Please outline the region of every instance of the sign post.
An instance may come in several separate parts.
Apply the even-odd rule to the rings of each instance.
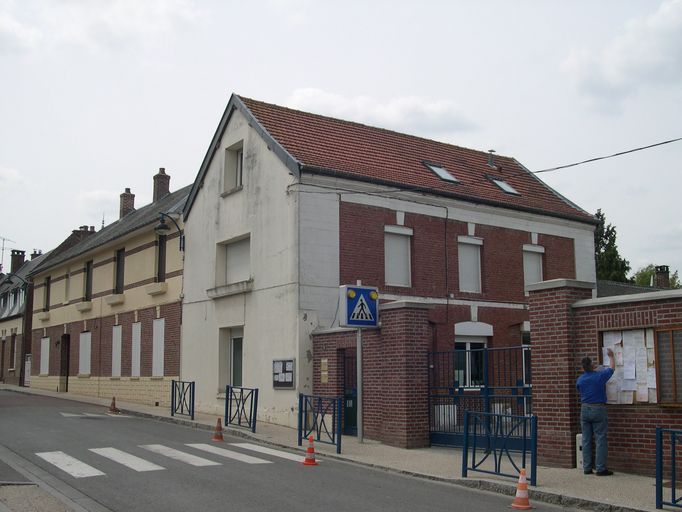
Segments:
[[[359,282],[357,286],[344,285],[340,287],[340,327],[357,327],[356,347],[357,355],[356,359],[357,363],[357,436],[358,442],[363,443],[363,431],[362,354],[362,328],[375,328],[379,326],[378,317],[378,290],[376,287],[360,286]]]

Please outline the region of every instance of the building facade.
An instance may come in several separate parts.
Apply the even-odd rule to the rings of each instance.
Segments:
[[[170,381],[179,377],[181,304],[183,270],[182,223],[168,235],[159,235],[154,231],[161,218],[178,218],[190,187],[171,193],[169,189],[170,177],[161,169],[154,179],[153,202],[139,209],[134,208],[134,196],[128,188],[120,196],[120,219],[98,231],[83,225],[80,231],[88,234],[80,242],[65,249],[57,248],[31,273],[34,284],[31,387],[107,398],[111,397],[153,405],[167,405],[170,400]]]

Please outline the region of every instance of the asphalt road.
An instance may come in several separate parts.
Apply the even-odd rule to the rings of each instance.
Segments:
[[[0,444],[12,452],[12,458],[42,470],[58,481],[63,494],[90,498],[78,502],[89,510],[136,511],[150,512],[231,510],[284,512],[289,511],[427,511],[464,510],[472,512],[509,509],[510,498],[442,483],[388,473],[336,460],[318,458],[319,466],[308,467],[287,458],[284,449],[265,454],[259,450],[259,445],[244,445],[244,439],[226,436],[223,443],[212,442],[210,432],[144,418],[110,416],[100,407],[46,397],[33,396],[0,391]],[[566,510],[551,505],[535,504],[537,510]],[[213,453],[214,448],[229,450],[229,459],[224,452]],[[11,468],[3,468],[5,474],[16,477]]]

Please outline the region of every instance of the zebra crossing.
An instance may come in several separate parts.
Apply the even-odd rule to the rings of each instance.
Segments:
[[[196,443],[186,443],[185,447],[218,457],[248,464],[271,464],[273,461],[247,454],[237,450],[250,451],[289,461],[302,462],[304,456],[248,443],[229,443],[229,446],[237,448],[238,450],[223,448],[212,444]],[[103,471],[73,456],[62,451],[37,452],[35,455],[64,472],[75,478],[87,478],[107,475]],[[135,472],[165,471],[166,467],[150,461],[138,455],[113,447],[89,448],[88,451]],[[196,467],[215,466],[221,466],[222,462],[199,456],[191,452],[159,444],[138,445],[142,450],[183,463]]]

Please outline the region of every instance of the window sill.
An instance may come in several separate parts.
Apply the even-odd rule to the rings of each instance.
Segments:
[[[221,400],[226,400],[226,393],[222,392],[220,392],[216,394],[216,399]]]
[[[50,315],[49,311],[45,311],[37,314],[37,319],[41,321],[46,321],[50,319]]]
[[[89,311],[92,309],[92,302],[90,301],[85,301],[83,302],[77,303],[75,306],[76,310],[82,313]]]
[[[110,377],[110,380],[113,381],[120,381],[121,379],[121,377],[115,377],[114,376]]]
[[[78,373],[77,378],[82,379],[89,379],[91,375],[89,373],[87,374],[79,374]]]
[[[164,377],[162,376],[153,376],[150,378],[153,382],[154,381],[164,380]]]
[[[166,282],[156,282],[158,283],[153,283],[146,286],[145,289],[146,293],[151,296],[161,295],[167,292],[168,286]]]
[[[140,377],[138,376],[133,376],[128,380],[135,381],[139,381],[140,379]]]
[[[236,193],[242,190],[243,190],[243,185],[239,185],[239,186],[232,188],[221,193],[219,197],[224,198],[228,196]]]
[[[106,301],[107,305],[112,306],[116,305],[123,304],[125,300],[125,298],[124,294],[115,294],[108,296],[105,299],[105,303]]]
[[[207,294],[210,299],[217,299],[223,297],[235,295],[250,292],[253,287],[253,278],[248,280],[221,286],[220,286],[207,290]]]
[[[49,377],[49,374],[47,373],[42,373],[37,376],[39,377]]]

